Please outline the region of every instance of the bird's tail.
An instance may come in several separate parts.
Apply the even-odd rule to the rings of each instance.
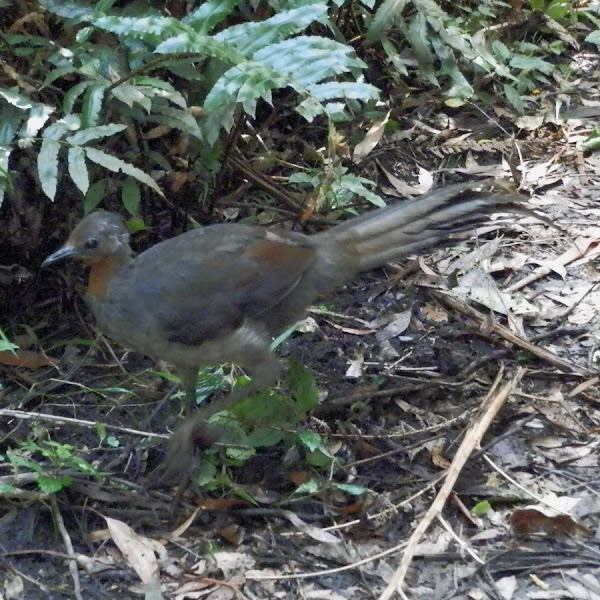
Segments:
[[[470,183],[456,184],[437,189],[418,198],[369,212],[360,217],[351,219],[320,235],[327,235],[331,240],[356,247],[360,270],[367,270],[406,256],[431,249],[438,245],[448,244],[450,240],[458,234],[472,230],[486,221],[490,213],[520,213],[533,214],[525,206],[525,197],[510,190],[506,182],[494,180],[478,184]]]

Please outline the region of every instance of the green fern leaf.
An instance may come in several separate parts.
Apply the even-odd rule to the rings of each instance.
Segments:
[[[164,121],[158,120],[155,122],[163,122],[163,123],[180,130],[200,139],[202,139],[202,133],[195,118],[186,111],[181,110],[166,106],[156,105],[154,114],[149,117],[149,121],[161,117],[165,117]]]
[[[376,87],[369,84],[357,82],[340,82],[332,81],[330,82],[322,83],[310,85],[307,89],[317,100],[323,101],[340,98],[349,99],[357,99],[362,101],[375,100],[379,99],[379,91]]]
[[[21,110],[26,110],[30,109],[33,105],[32,101],[28,98],[16,92],[16,88],[8,89],[4,88],[0,88],[0,97],[2,98],[10,104]]]
[[[279,76],[273,71],[256,62],[244,62],[228,70],[215,84],[207,96],[204,105],[207,110],[217,110],[233,98],[242,103],[246,112],[254,117],[257,98],[262,98],[269,102],[271,101],[271,90],[284,87],[289,84],[289,79]]]
[[[144,76],[135,78],[131,81],[140,88],[146,95],[151,96],[150,91],[151,89],[154,95],[168,100],[183,109],[187,109],[187,103],[183,95],[168,82],[156,77],[142,77]]]
[[[212,37],[194,32],[188,32],[166,40],[157,46],[155,53],[160,54],[183,53],[195,53],[200,56],[213,57],[228,63],[237,63],[243,61],[245,57],[238,52],[234,47],[221,42]]]
[[[269,67],[281,75],[288,76],[300,85],[305,86],[325,80],[350,71],[354,69],[362,69],[366,66],[363,61],[352,55],[353,49],[330,39],[313,36],[298,36],[298,37],[273,44],[255,53],[252,59]]]
[[[81,146],[92,140],[100,139],[106,137],[108,137],[126,129],[126,125],[113,123],[111,124],[103,125],[80,130],[64,139],[66,142],[75,146]]]
[[[325,108],[322,103],[318,102],[314,97],[310,96],[302,101],[296,108],[296,111],[309,123],[313,121],[315,117],[319,116],[325,112]]]
[[[55,112],[56,108],[54,107],[42,104],[34,104],[31,109],[28,117],[19,134],[22,139],[32,138],[36,136],[48,120],[50,115]]]
[[[52,0],[40,0],[39,4],[48,11],[61,17],[79,22],[91,19],[96,13],[96,9],[91,6],[93,5],[86,5],[80,2],[74,1]]]
[[[50,139],[44,139],[38,157],[38,174],[42,189],[49,199],[53,201],[57,190],[58,169],[58,155],[60,148],[60,142]]]
[[[93,126],[98,122],[99,118],[105,91],[108,86],[108,82],[95,82],[87,87],[85,94],[81,114],[83,128],[88,128]]]
[[[272,17],[260,22],[249,22],[233,26],[215,35],[215,39],[223,43],[232,44],[248,58],[260,49],[271,45],[278,41],[305,30],[311,24],[316,21],[325,22],[327,13],[327,4],[316,3],[282,12],[277,14]]]
[[[91,147],[85,147],[84,150],[89,160],[109,170],[117,173],[122,172],[134,178],[148,186],[162,196],[164,195],[159,187],[153,179],[143,171],[124,161],[116,157]]]
[[[10,146],[1,146],[0,149],[0,207],[2,206],[7,187],[8,187],[10,182],[9,178],[8,165],[9,159],[12,149]]]
[[[367,30],[367,34],[366,38],[368,42],[380,41],[384,33],[394,26],[396,18],[399,18],[409,0],[384,0],[379,6]]]
[[[139,88],[128,83],[124,83],[117,86],[111,90],[111,94],[116,98],[131,108],[132,108],[135,103],[139,104],[145,111],[150,112],[151,108],[151,99]]]
[[[68,168],[71,178],[80,191],[84,194],[86,194],[89,188],[89,176],[85,160],[84,150],[79,146],[74,146],[69,149],[68,154]]]
[[[152,43],[157,43],[163,40],[180,34],[188,30],[179,20],[169,17],[157,16],[153,15],[145,17],[124,17],[112,15],[105,15],[91,21],[97,27],[105,30],[119,36],[131,37],[145,40]]]
[[[38,174],[42,189],[47,196],[53,201],[56,193],[58,176],[58,156],[61,145],[58,140],[64,136],[69,130],[78,126],[78,120],[72,116],[54,123],[45,129],[42,135],[43,140],[40,151],[38,155]]]
[[[239,3],[239,0],[207,0],[186,16],[182,22],[191,28],[196,32],[202,34],[209,34],[213,28],[224,20]]]
[[[75,103],[80,96],[85,92],[87,88],[94,84],[94,81],[83,81],[77,84],[76,84],[69,89],[66,93],[64,97],[62,105],[62,109],[65,114],[70,114],[73,110]]]

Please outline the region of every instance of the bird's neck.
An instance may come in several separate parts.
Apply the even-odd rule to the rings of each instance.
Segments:
[[[91,261],[88,264],[90,268],[86,295],[94,300],[101,301],[105,298],[110,283],[119,270],[131,262],[131,257],[129,252],[121,254],[112,254],[97,260]]]

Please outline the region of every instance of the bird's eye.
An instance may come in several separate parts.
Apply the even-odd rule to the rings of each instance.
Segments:
[[[94,238],[90,238],[86,240],[85,244],[84,244],[86,249],[92,250],[97,248],[99,244],[98,240]]]

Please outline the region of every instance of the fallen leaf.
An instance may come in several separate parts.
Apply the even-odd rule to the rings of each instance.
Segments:
[[[30,369],[36,369],[47,366],[57,366],[58,361],[45,356],[43,354],[27,350],[18,349],[14,351],[0,351],[0,363],[7,366],[18,367],[22,367]]]
[[[384,118],[375,122],[370,128],[361,142],[360,142],[355,146],[353,154],[353,160],[355,163],[359,162],[369,154],[377,145],[381,139],[385,131],[385,126],[389,120],[390,112],[389,110]]]
[[[341,539],[328,532],[318,528],[305,522],[292,512],[285,509],[281,514],[287,519],[300,531],[312,538],[323,543],[336,544],[341,543]]]
[[[104,517],[114,542],[133,568],[140,579],[144,583],[146,599],[159,600],[162,596],[160,589],[159,567],[155,551],[159,548],[164,551],[160,544],[137,534],[127,525],[123,522],[109,517]]]

